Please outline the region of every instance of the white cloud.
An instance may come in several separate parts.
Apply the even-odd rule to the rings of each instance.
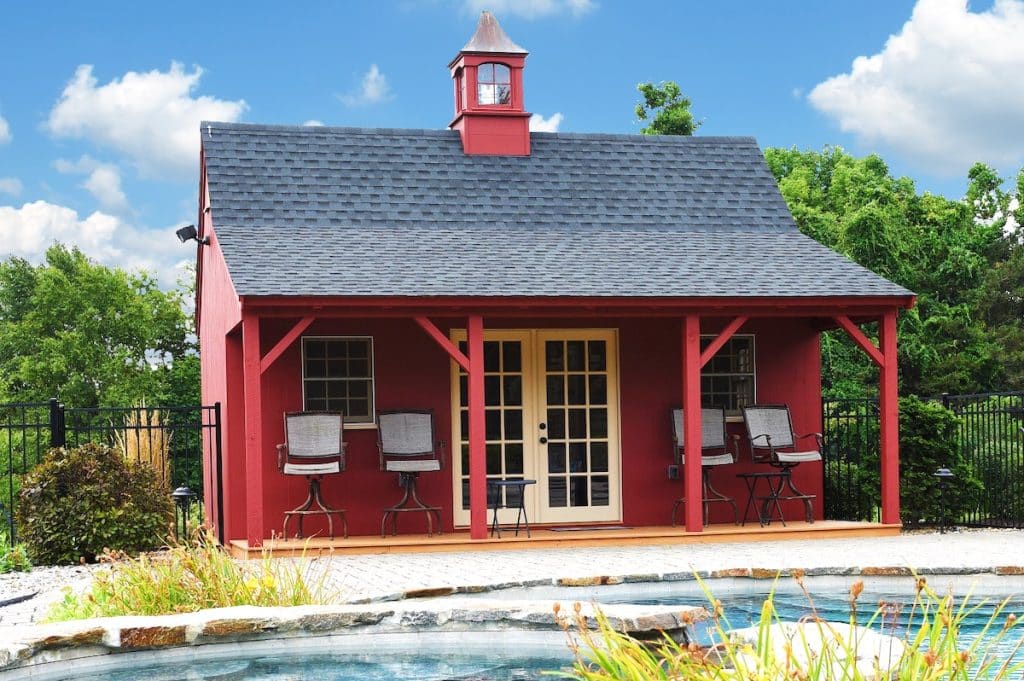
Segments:
[[[100,86],[89,65],[80,65],[50,113],[46,128],[55,136],[87,139],[100,146],[112,148],[125,155],[147,176],[158,176],[170,173],[180,177],[188,177],[197,173],[199,148],[199,124],[201,120],[232,122],[238,120],[247,107],[243,100],[233,101],[220,100],[209,96],[192,96],[204,71],[196,65],[189,74],[179,63],[172,63],[168,71],[131,72]]]
[[[464,0],[463,5],[465,10],[472,14],[477,14],[483,10],[489,10],[500,18],[504,16],[516,16],[527,19],[533,19],[567,13],[575,17],[579,17],[596,9],[597,3],[592,0]]]
[[[837,75],[817,85],[807,97],[814,107],[836,120],[843,131],[854,134],[864,142],[883,145],[930,169],[951,174],[964,174],[973,162],[980,160],[1001,168],[1019,164],[1024,157],[1024,136],[1020,135],[1024,111],[1024,90],[1018,86],[1024,65],[1024,0],[997,0],[987,12],[970,12],[966,0],[919,0],[910,18],[898,35],[890,36],[880,53],[855,58],[849,73]]]
[[[0,144],[4,144],[11,141],[12,136],[10,132],[10,128],[8,122],[0,115]]]
[[[316,127],[321,127],[325,125],[321,120],[312,119],[307,121],[302,124],[303,126]]]
[[[4,244],[7,254],[22,257],[32,262],[40,263],[47,248],[55,242],[76,246],[91,258],[103,264],[129,270],[148,270],[166,288],[172,288],[179,273],[179,263],[189,257],[174,236],[174,228],[160,229],[144,229],[129,224],[115,216],[97,211],[82,219],[74,209],[40,200],[16,208],[12,206],[0,206],[0,243]]]
[[[553,113],[550,117],[546,118],[539,114],[532,114],[529,121],[529,130],[535,132],[557,132],[563,119],[563,113]]]
[[[346,106],[353,107],[364,106],[387,101],[393,97],[386,77],[380,70],[377,64],[371,64],[370,68],[363,76],[358,90],[338,96]]]
[[[120,213],[128,208],[127,198],[121,187],[121,178],[120,171],[115,165],[100,162],[84,154],[76,163],[59,158],[54,164],[55,168],[62,173],[69,173],[86,174],[87,178],[81,186],[91,193],[104,209]]]
[[[15,196],[19,195],[24,187],[18,178],[12,177],[0,177],[0,193],[3,193]]]

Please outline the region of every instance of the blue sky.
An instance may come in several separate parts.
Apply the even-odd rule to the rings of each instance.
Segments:
[[[755,135],[762,145],[821,149],[825,144],[841,145],[856,155],[879,152],[897,174],[911,176],[920,189],[960,197],[971,162],[984,160],[1011,178],[1024,163],[1024,38],[1024,0],[900,0],[728,2],[589,0],[383,0],[379,2],[174,2],[12,3],[0,10],[0,257],[15,255],[35,261],[53,240],[76,244],[101,263],[150,269],[168,286],[195,252],[176,243],[172,230],[195,220],[198,170],[198,121],[203,118],[277,124],[321,123],[338,126],[444,128],[452,117],[452,90],[446,65],[473,32],[480,9],[491,9],[512,39],[530,51],[525,74],[526,109],[538,115],[537,128],[571,132],[638,132],[633,112],[638,81],[676,80],[691,99],[703,135]]]

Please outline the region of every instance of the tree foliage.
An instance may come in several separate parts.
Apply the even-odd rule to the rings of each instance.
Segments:
[[[642,128],[640,133],[650,135],[692,135],[701,123],[695,120],[690,110],[691,101],[684,96],[679,86],[674,81],[666,81],[657,86],[650,82],[638,84],[637,89],[644,98],[636,105],[635,110],[638,121],[650,121],[649,125]]]
[[[1014,198],[996,172],[983,164],[975,164],[968,173],[969,184],[964,200],[952,200],[927,193],[919,194],[910,179],[893,177],[884,161],[875,154],[859,159],[834,146],[820,152],[770,148],[764,154],[799,228],[808,235],[917,294],[917,306],[899,316],[900,389],[905,393],[933,396],[942,393],[991,391],[1019,386],[1024,374],[1024,250],[1015,234],[1006,230]],[[833,396],[862,396],[875,393],[878,373],[842,332],[831,332],[823,338],[823,378],[826,391]],[[1024,187],[1024,170],[1017,178],[1018,192]]]
[[[43,263],[36,266],[14,256],[0,263],[0,401],[39,401],[55,396],[72,406],[131,405],[146,400],[153,405],[173,394],[177,403],[198,401],[198,385],[190,322],[182,307],[181,293],[161,291],[151,277],[96,264],[76,249],[57,244],[48,249]]]

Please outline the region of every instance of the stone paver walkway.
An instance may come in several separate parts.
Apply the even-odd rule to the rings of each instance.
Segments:
[[[550,549],[519,551],[367,555],[330,557],[331,580],[352,601],[397,598],[415,591],[540,584],[686,579],[696,571],[703,576],[733,576],[798,568],[821,574],[880,574],[908,568],[923,572],[1024,574],[1024,530],[982,530],[965,531],[913,533],[890,537],[765,542],[689,544],[642,547]]]
[[[1024,575],[1024,530],[979,530],[965,531],[914,533],[892,537],[666,545],[643,547],[622,547],[338,556],[317,560],[316,568],[328,570],[329,586],[335,587],[347,602],[395,599],[415,595],[441,595],[453,591],[471,591],[527,585],[565,584],[570,585],[688,579],[696,572],[704,576],[772,576],[776,571],[800,568],[812,574],[884,574],[911,568],[924,573],[991,573]],[[21,581],[8,584],[8,593],[40,590],[40,594],[29,601],[0,608],[0,627],[30,623],[45,612],[44,604],[60,597],[51,576],[44,589]]]

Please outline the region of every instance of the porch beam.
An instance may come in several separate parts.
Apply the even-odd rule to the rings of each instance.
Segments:
[[[290,329],[260,361],[260,374],[265,373],[270,367],[315,320],[313,316],[305,316]]]
[[[847,333],[851,338],[872,360],[878,367],[884,367],[886,358],[881,350],[871,342],[863,332],[852,322],[850,318],[844,315],[835,315],[833,318]]]
[[[441,346],[454,361],[468,373],[470,370],[470,362],[468,357],[460,351],[456,345],[438,329],[438,327],[425,316],[420,315],[413,317],[416,323]]]
[[[724,345],[743,325],[750,318],[747,316],[739,316],[732,320],[709,345],[701,354],[700,359],[700,367],[703,368],[711,359]]]
[[[264,464],[262,426],[262,400],[260,338],[260,319],[255,315],[250,313],[243,316],[242,325],[244,398],[245,410],[245,502],[246,536],[249,547],[261,546],[264,539],[263,468]]]
[[[897,310],[893,309],[882,317],[880,327],[881,352],[884,356],[884,362],[880,364],[880,443],[882,522],[886,524],[900,524],[899,435],[898,376],[897,359]]]
[[[483,317],[475,315],[467,319],[468,377],[467,383],[468,391],[469,484],[470,518],[470,537],[474,540],[487,539],[486,455],[485,450],[486,441],[485,420]]]
[[[702,489],[702,432],[700,375],[701,371],[700,330],[700,317],[696,315],[688,315],[683,319],[682,340],[682,388],[683,424],[684,436],[683,441],[685,456],[683,476],[684,480],[684,496],[686,500],[684,512],[686,531],[691,532],[701,532],[703,528],[702,510],[703,506]]]

